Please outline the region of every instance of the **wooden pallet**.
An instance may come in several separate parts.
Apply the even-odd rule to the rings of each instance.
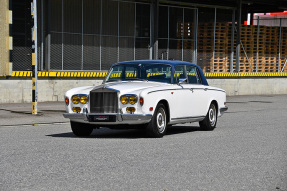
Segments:
[[[229,72],[230,70],[231,31],[231,24],[227,23],[216,23],[215,32],[215,47],[213,46],[214,34],[214,27],[213,23],[198,23],[198,37],[197,41],[198,63],[205,72],[211,72],[213,68],[213,47],[215,48],[214,69],[215,72]],[[258,59],[257,72],[278,72],[279,32],[279,27],[259,26],[258,49]],[[252,72],[250,65],[251,65],[254,72],[256,70],[257,54],[256,55],[257,47],[257,26],[243,25],[241,27],[241,41],[249,60],[246,57],[242,46],[240,46],[240,61],[239,72]],[[287,27],[282,29],[281,51],[280,68],[280,72],[287,58]],[[183,34],[185,39],[189,38],[191,34],[193,35],[192,29],[193,29],[192,23],[185,23],[183,24],[178,24],[178,36],[182,38]],[[192,49],[193,45],[192,41],[190,42],[183,42],[183,49]],[[178,48],[182,47],[182,43],[178,43]],[[234,62],[234,71],[236,61],[234,56],[233,64]],[[287,72],[287,66],[285,66],[284,71]],[[235,35],[234,42],[236,42],[236,30]],[[234,51],[236,50],[236,46],[234,43]]]

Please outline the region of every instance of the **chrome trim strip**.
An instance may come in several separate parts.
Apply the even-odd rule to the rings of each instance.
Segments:
[[[172,91],[179,90],[183,90],[183,88],[181,89],[171,89],[157,90],[146,93],[148,94],[156,92],[165,91]]]
[[[209,90],[218,91],[226,93],[225,92],[227,91],[215,89],[206,89]]]
[[[201,121],[206,117],[204,116],[196,116],[198,117],[193,117],[177,118],[172,118],[170,122],[168,123],[170,124],[174,124],[183,123],[196,122]]]
[[[164,91],[168,91],[183,90],[188,90],[192,89],[197,90],[203,90],[207,91],[205,90],[218,91],[226,93],[225,92],[224,90],[212,89],[211,89],[204,87],[206,88],[201,88],[193,87],[191,88],[186,88],[176,89],[172,89],[158,90],[153,91],[146,93],[148,94],[156,92]],[[194,85],[196,85],[195,83]]]
[[[193,117],[185,117],[175,118],[171,118],[171,120],[178,120],[187,119],[198,118],[202,118],[203,117],[204,118],[206,116],[197,116]]]

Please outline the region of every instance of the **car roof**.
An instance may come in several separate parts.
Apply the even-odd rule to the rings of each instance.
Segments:
[[[145,63],[150,64],[159,64],[159,63],[172,65],[173,67],[177,65],[187,65],[196,66],[194,67],[198,68],[201,78],[202,82],[203,85],[207,85],[208,87],[208,83],[201,68],[197,65],[189,62],[176,60],[134,60],[132,61],[127,61],[116,63],[111,66],[112,67],[116,65],[125,64],[136,64],[134,63],[143,64]]]
[[[128,64],[141,63],[156,64],[160,63],[165,64],[169,64],[174,66],[179,65],[190,65],[198,67],[198,66],[192,63],[184,61],[174,60],[135,60],[131,61],[128,61],[120,62],[113,65],[122,64]]]

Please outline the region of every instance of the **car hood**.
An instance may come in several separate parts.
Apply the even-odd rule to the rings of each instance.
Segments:
[[[121,94],[127,93],[129,92],[133,92],[141,90],[148,88],[162,86],[163,84],[164,83],[154,82],[136,81],[130,81],[126,82],[119,82],[107,83],[100,86],[95,87],[95,89],[103,87],[116,90],[121,92]]]
[[[154,82],[136,81],[123,81],[121,82],[113,82],[107,83],[97,86],[89,86],[74,88],[66,92],[65,96],[71,96],[75,94],[85,94],[89,95],[90,91],[93,90],[102,88],[106,88],[118,91],[122,94],[133,93],[137,93],[137,92],[148,88],[159,87],[165,85],[169,85],[165,83]]]

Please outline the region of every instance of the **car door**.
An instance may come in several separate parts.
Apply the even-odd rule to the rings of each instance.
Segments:
[[[193,107],[190,110],[190,112],[191,116],[196,117],[206,116],[206,111],[208,103],[207,87],[203,85],[202,86],[202,82],[198,69],[194,66],[188,65],[186,66],[187,80],[188,80],[187,84],[184,85],[185,87],[192,90],[192,95],[188,98],[191,103],[189,104]]]
[[[171,110],[171,120],[183,120],[188,119],[192,117],[192,108],[194,107],[193,94],[192,90],[189,86],[187,79],[186,73],[186,69],[185,65],[176,65],[175,68],[174,76],[175,82],[175,90],[173,93],[173,99],[171,103],[170,102]]]

